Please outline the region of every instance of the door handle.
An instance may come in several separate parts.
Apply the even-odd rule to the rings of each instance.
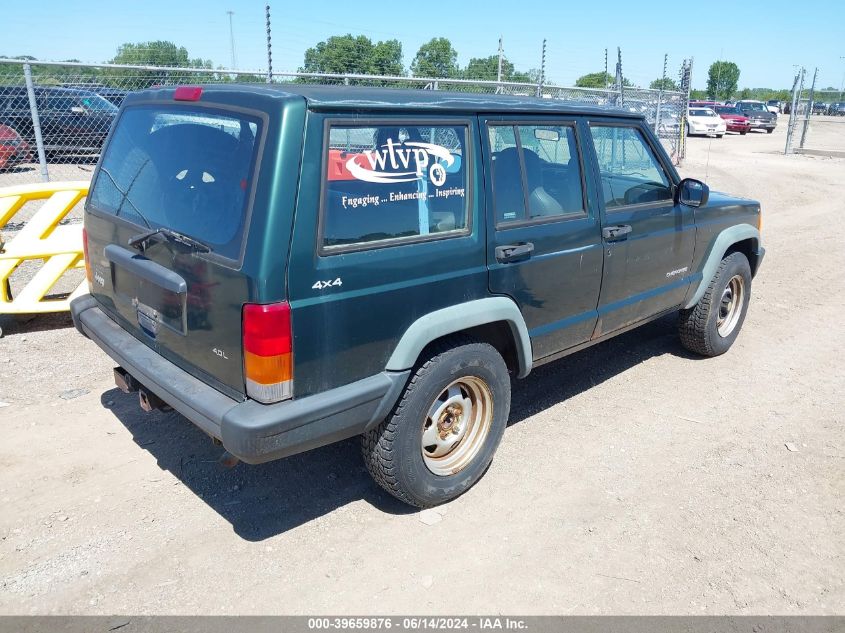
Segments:
[[[616,240],[621,239],[628,234],[632,232],[632,227],[629,225],[616,225],[603,228],[602,233],[603,238],[607,240]]]
[[[530,257],[534,249],[534,243],[526,242],[517,244],[498,246],[495,250],[495,256],[498,262],[510,262]]]

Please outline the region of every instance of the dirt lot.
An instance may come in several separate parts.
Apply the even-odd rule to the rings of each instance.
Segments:
[[[828,614],[845,612],[845,516],[845,447],[843,443],[845,352],[845,232],[840,231],[845,160],[782,155],[784,128],[774,133],[691,140],[684,174],[705,177],[717,189],[762,200],[766,256],[743,331],[730,354],[704,361],[682,351],[670,317],[538,370],[516,385],[511,423],[491,470],[470,493],[441,509],[433,524],[378,490],[363,470],[356,441],[349,441],[273,464],[224,470],[215,463],[220,451],[178,414],[142,415],[134,400],[111,387],[111,362],[61,316],[5,323],[7,334],[0,346],[0,424],[5,438],[0,447],[0,572],[1,613],[327,613]]]

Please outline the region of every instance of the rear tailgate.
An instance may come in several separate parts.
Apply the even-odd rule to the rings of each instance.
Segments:
[[[101,158],[86,206],[85,229],[92,276],[92,294],[110,316],[143,343],[198,378],[239,400],[245,393],[241,334],[242,304],[285,299],[283,272],[293,205],[272,204],[275,188],[274,169],[261,157],[273,147],[280,128],[277,122],[285,108],[279,92],[263,95],[235,89],[196,90],[185,101],[174,99],[172,90],[143,93],[127,98]],[[248,242],[260,253],[273,226],[278,227],[274,254],[283,273],[272,275],[276,285],[270,288],[258,281],[265,276],[263,257],[246,257]],[[247,107],[232,105],[246,101]]]

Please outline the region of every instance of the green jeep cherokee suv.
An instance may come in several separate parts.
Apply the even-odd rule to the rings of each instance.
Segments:
[[[726,352],[738,335],[748,307],[752,279],[762,260],[759,203],[712,193],[699,180],[681,180],[642,115],[554,100],[346,87],[228,85],[149,90],[126,97],[94,174],[85,214],[85,249],[90,292],[71,306],[76,326],[119,364],[114,377],[124,391],[138,391],[143,409],[173,407],[223,445],[227,462],[262,463],[360,434],[366,466],[380,485],[404,502],[424,507],[449,501],[470,488],[488,468],[509,418],[512,375],[523,379],[534,368],[676,310],[680,313],[680,339],[687,348],[709,357]]]

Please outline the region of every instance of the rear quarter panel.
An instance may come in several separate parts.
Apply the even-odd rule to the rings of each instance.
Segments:
[[[401,336],[416,319],[435,310],[487,296],[487,274],[485,256],[484,195],[476,117],[444,115],[451,121],[461,120],[469,125],[469,215],[472,224],[469,234],[426,242],[409,243],[320,256],[318,246],[318,226],[322,185],[325,120],[354,122],[368,113],[353,115],[310,112],[307,119],[301,178],[291,245],[290,263],[287,282],[294,335],[294,397],[302,397],[353,382],[383,371]],[[342,285],[315,290],[315,282],[337,280],[342,279]],[[428,117],[412,116],[414,122]]]

